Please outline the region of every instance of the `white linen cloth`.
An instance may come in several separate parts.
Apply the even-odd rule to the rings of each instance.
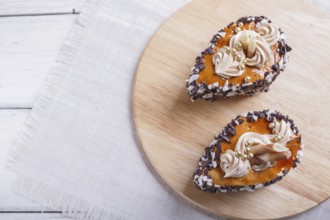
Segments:
[[[167,17],[189,0],[144,1],[134,0],[106,0],[96,1],[87,1],[86,6],[69,35],[55,65],[41,89],[30,116],[17,140],[15,148],[9,158],[9,166],[18,173],[15,185],[15,191],[45,206],[60,210],[78,219],[210,219],[215,217],[202,212],[174,194],[156,177],[152,173],[143,159],[141,149],[137,146],[132,125],[131,108],[131,85],[139,59],[151,36]]]
[[[142,158],[141,149],[137,146],[132,125],[131,111],[131,85],[139,59],[151,37],[164,20],[188,0],[145,1],[133,0],[105,1],[88,1],[78,20],[69,35],[59,57],[38,96],[30,116],[16,143],[16,147],[10,156],[9,166],[17,172],[15,191],[48,207],[61,210],[79,219],[205,219],[212,218],[198,211],[168,189],[153,175]]]

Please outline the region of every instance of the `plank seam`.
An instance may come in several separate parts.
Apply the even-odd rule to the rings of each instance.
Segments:
[[[74,9],[73,8],[71,12],[58,12],[42,13],[30,13],[14,14],[3,14],[1,15],[0,13],[0,18],[5,17],[21,17],[38,16],[46,16],[63,15],[76,15],[80,14],[80,11],[77,11]]]
[[[0,214],[39,214],[37,213],[44,214],[59,214],[63,213],[60,211],[0,211]]]

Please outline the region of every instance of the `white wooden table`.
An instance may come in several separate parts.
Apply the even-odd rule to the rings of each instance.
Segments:
[[[60,211],[50,210],[26,199],[16,195],[11,191],[10,186],[14,178],[14,174],[4,169],[4,164],[14,138],[24,122],[29,113],[38,90],[45,76],[49,71],[57,56],[60,48],[70,28],[75,21],[82,6],[84,0],[0,0],[0,220],[5,220],[22,219],[26,220],[37,219],[69,219],[61,217]],[[307,219],[330,219],[330,199],[319,206],[301,215],[291,218],[300,220]],[[322,7],[324,11],[330,12],[330,3],[325,0],[310,0],[312,3]]]

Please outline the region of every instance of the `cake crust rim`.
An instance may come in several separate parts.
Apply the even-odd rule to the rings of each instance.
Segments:
[[[211,143],[205,150],[203,155],[200,159],[198,163],[198,167],[193,176],[193,180],[197,188],[205,192],[215,193],[218,192],[226,192],[249,191],[253,191],[273,184],[281,180],[285,176],[293,169],[295,168],[301,163],[303,155],[302,152],[304,145],[299,129],[295,126],[294,121],[287,116],[275,110],[263,110],[261,111],[254,111],[239,115],[224,127],[224,128],[214,139]],[[298,151],[294,161],[294,165],[288,170],[282,170],[278,173],[276,177],[268,181],[252,185],[219,185],[213,184],[212,178],[208,175],[208,171],[218,166],[218,165],[214,158],[220,158],[221,148],[221,142],[226,141],[224,142],[230,143],[230,137],[233,133],[232,131],[236,126],[240,125],[245,121],[241,118],[244,117],[249,122],[256,121],[261,118],[265,118],[266,121],[271,122],[278,120],[283,120],[286,122],[290,122],[291,125],[291,129],[295,135],[298,135],[298,143],[300,143],[300,148]]]
[[[275,63],[270,67],[272,71],[264,73],[263,79],[258,80],[254,82],[235,85],[228,83],[223,86],[219,86],[218,83],[209,84],[202,82],[197,84],[197,80],[201,71],[205,68],[204,62],[204,58],[206,54],[214,55],[214,49],[219,39],[223,38],[224,28],[219,31],[214,35],[209,43],[207,48],[201,52],[199,56],[196,57],[195,61],[195,65],[191,68],[191,72],[186,83],[187,92],[191,100],[193,101],[200,98],[207,100],[213,100],[220,96],[220,97],[227,98],[238,95],[247,95],[252,96],[258,93],[263,91],[267,92],[270,86],[276,79],[280,73],[284,71],[285,65],[288,61],[288,55],[291,50],[291,47],[287,45],[285,38],[284,32],[280,29],[280,36],[284,36],[279,39],[277,43],[278,47],[278,53],[283,57],[279,62]],[[234,24],[242,22],[244,23],[259,22],[265,19],[271,23],[272,21],[265,16],[246,16],[240,18],[235,22],[228,24],[226,28],[228,28]]]

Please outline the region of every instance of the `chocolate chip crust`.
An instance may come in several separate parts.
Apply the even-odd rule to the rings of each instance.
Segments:
[[[218,192],[229,192],[249,190],[250,191],[268,186],[282,179],[286,174],[300,163],[303,155],[302,150],[304,146],[298,128],[295,126],[294,121],[287,116],[273,110],[265,110],[250,112],[238,116],[229,123],[227,125],[214,139],[210,145],[206,148],[204,154],[199,160],[198,167],[193,176],[194,184],[200,189],[204,191],[213,193]],[[268,168],[260,172],[256,172],[250,171],[245,177],[239,178],[224,178],[224,173],[219,166],[220,160],[220,156],[225,153],[227,149],[233,149],[238,139],[244,132],[253,131],[264,134],[271,134],[271,131],[268,126],[271,122],[283,120],[291,125],[290,128],[296,136],[296,138],[287,143],[286,147],[289,148],[292,154],[290,158],[276,163],[274,167]]]
[[[263,16],[249,16],[247,17],[242,17],[235,22],[231,23],[225,28],[217,32],[210,41],[209,46],[196,57],[196,62],[186,83],[187,92],[192,101],[201,98],[207,100],[212,100],[219,96],[226,98],[238,95],[249,95],[251,96],[263,91],[267,92],[269,87],[279,75],[285,69],[285,65],[288,61],[288,53],[291,49],[286,42],[284,33],[279,28],[279,39],[275,45],[271,47],[273,58],[262,68],[250,67],[246,67],[242,76],[225,79],[215,74],[212,59],[213,55],[221,48],[229,45],[229,38],[235,35],[235,30],[240,24],[243,30],[254,30],[257,24],[264,20],[271,23],[269,19]]]

